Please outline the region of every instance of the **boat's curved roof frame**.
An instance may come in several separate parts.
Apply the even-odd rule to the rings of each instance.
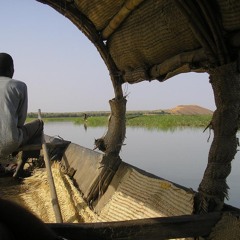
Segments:
[[[208,72],[214,93],[216,108],[209,126],[214,132],[214,139],[210,149],[207,168],[198,190],[197,207],[199,212],[220,210],[227,195],[227,188],[226,179],[231,171],[231,162],[237,152],[238,140],[236,135],[240,119],[240,6],[240,0],[117,0],[35,0],[50,6],[66,17],[81,30],[96,47],[108,68],[115,93],[115,101],[110,101],[111,111],[115,113],[111,119],[106,136],[98,142],[102,150],[112,154],[119,153],[121,144],[125,136],[125,102],[121,87],[123,83],[137,84],[142,81],[149,81],[154,80],[163,81],[181,73],[192,72]],[[123,120],[118,121],[121,116]]]
[[[131,83],[135,83],[146,80],[149,81],[156,79],[162,81],[175,75],[183,72],[200,71],[206,71],[211,67],[224,64],[237,58],[236,50],[239,48],[240,43],[239,39],[240,23],[240,2],[236,0],[227,1],[225,0],[213,0],[209,1],[205,0],[198,1],[178,0],[120,0],[116,1],[106,0],[36,0],[52,7],[73,22],[93,43],[98,49],[105,62],[114,74],[120,75],[119,81]]]

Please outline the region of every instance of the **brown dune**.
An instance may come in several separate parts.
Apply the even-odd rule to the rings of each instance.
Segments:
[[[171,109],[165,111],[171,114],[184,115],[208,115],[213,113],[214,112],[210,110],[196,105],[180,105],[176,107]]]

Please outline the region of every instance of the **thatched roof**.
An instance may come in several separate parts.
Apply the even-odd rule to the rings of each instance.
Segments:
[[[193,0],[116,0],[118,1],[107,0],[36,0],[49,5],[71,20],[96,46],[112,74],[121,76],[119,81],[133,83],[145,80],[149,80],[158,79],[162,81],[178,73],[194,71],[205,71],[210,67],[223,64],[237,59],[237,49],[240,45],[240,0],[203,0],[199,1]]]
[[[214,138],[208,155],[208,165],[206,169],[196,197],[196,212],[205,212],[218,210],[222,208],[224,199],[228,197],[228,188],[226,179],[231,171],[231,162],[237,151],[239,141],[236,135],[239,128],[240,116],[240,14],[240,0],[235,0],[36,0],[52,7],[69,19],[83,32],[96,47],[108,68],[116,97],[109,101],[111,109],[111,118],[109,118],[108,130],[105,136],[95,141],[96,147],[105,153],[106,162],[113,167],[107,173],[102,175],[100,180],[104,183],[113,177],[113,169],[117,169],[120,161],[118,156],[125,138],[126,124],[125,126],[126,99],[123,95],[122,83],[136,83],[146,80],[150,81],[155,79],[163,81],[175,75],[186,72],[208,72],[214,95],[217,108],[208,127],[214,131]],[[95,199],[98,193],[94,190],[100,187],[96,184],[89,195]]]

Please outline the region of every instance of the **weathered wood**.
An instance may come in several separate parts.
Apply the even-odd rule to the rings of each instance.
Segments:
[[[108,130],[105,136],[95,141],[95,144],[98,149],[106,153],[107,155],[112,154],[115,156],[118,156],[122,146],[125,139],[126,129],[126,123],[125,119],[126,113],[126,102],[127,102],[126,98],[122,98],[121,100],[113,99],[109,101],[109,102],[111,109],[111,114],[109,118],[108,126]]]
[[[42,149],[42,144],[40,143],[36,143],[38,144],[31,144],[23,146],[19,148],[18,147],[18,151],[29,151],[38,150]],[[57,143],[53,143],[47,142],[45,143],[47,147],[52,147],[63,146],[63,143],[61,142]]]
[[[48,152],[45,140],[44,133],[42,133],[41,139],[45,165],[46,166],[47,176],[49,187],[50,188],[51,200],[55,216],[56,220],[56,222],[61,223],[63,222],[62,216],[58,200],[56,190],[52,173],[51,168]],[[41,112],[39,108],[38,112],[38,116],[40,120],[41,118]]]
[[[95,140],[95,145],[102,151],[106,153],[101,164],[102,171],[101,172],[98,179],[92,185],[91,190],[87,198],[87,202],[93,201],[100,197],[100,195],[104,193],[109,185],[121,162],[121,158],[119,157],[119,153],[123,144],[125,138],[126,128],[125,116],[126,114],[126,99],[122,98],[121,100],[113,99],[109,101],[111,108],[111,116],[109,117],[108,130],[105,136],[102,138]]]
[[[64,237],[72,240],[87,239],[95,240],[106,239],[124,239],[139,240],[143,239],[154,240],[159,240],[179,238],[192,237],[205,236],[209,234],[214,226],[219,220],[221,216],[221,212],[217,212],[204,215],[189,215],[170,217],[156,218],[136,220],[124,221],[119,222],[97,223],[69,224],[47,224],[50,228],[58,234]]]

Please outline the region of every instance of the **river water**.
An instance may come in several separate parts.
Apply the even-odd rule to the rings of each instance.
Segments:
[[[189,188],[196,190],[201,181],[203,174],[207,164],[208,153],[212,140],[211,134],[207,131],[203,133],[203,129],[199,128],[181,128],[165,130],[128,127],[127,126],[126,138],[120,154],[123,161],[133,165],[146,171]],[[46,122],[44,130],[45,134],[52,136],[59,136],[65,139],[91,149],[94,149],[94,139],[101,137],[106,133],[107,127],[88,127],[70,122]],[[240,178],[239,174],[240,170],[240,155],[237,153],[232,163],[232,171],[228,178],[227,182],[230,188],[229,193],[229,200],[227,203],[240,208],[240,186],[239,182]]]

